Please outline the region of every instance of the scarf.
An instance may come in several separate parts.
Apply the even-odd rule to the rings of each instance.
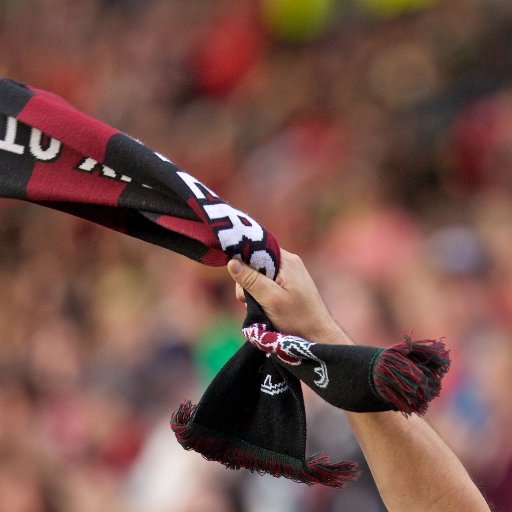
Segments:
[[[279,271],[280,249],[276,239],[250,216],[225,202],[212,190],[164,156],[148,148],[132,137],[78,111],[59,96],[3,78],[0,82],[0,197],[16,198],[71,214],[177,252],[206,265],[220,266],[237,257],[274,280]],[[330,462],[325,454],[305,455],[306,423],[301,380],[331,404],[345,410],[363,412],[395,410],[408,414],[425,412],[430,401],[439,394],[442,378],[449,366],[448,352],[441,340],[413,340],[409,337],[386,350],[368,346],[338,346],[316,343],[275,330],[259,304],[247,293],[248,308],[242,331],[247,341],[222,368],[205,392],[197,406],[186,400],[172,416],[171,427],[182,447],[200,452],[206,459],[218,461],[232,469],[246,468],[252,471],[286,477],[301,482],[339,487],[358,476],[357,466],[351,462]]]

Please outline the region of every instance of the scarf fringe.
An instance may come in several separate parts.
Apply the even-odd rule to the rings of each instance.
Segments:
[[[405,340],[379,353],[372,364],[371,372],[374,392],[384,400],[394,405],[396,409],[407,415],[414,413],[422,415],[426,412],[430,401],[439,395],[441,388],[441,380],[448,370],[450,365],[449,352],[441,340],[412,340],[410,336],[403,336]]]
[[[347,482],[357,479],[360,473],[357,469],[357,464],[350,461],[331,463],[326,455],[318,454],[307,459],[305,464],[301,460],[260,448],[240,440],[216,433],[211,430],[195,424],[191,421],[197,408],[189,401],[184,401],[174,413],[171,420],[171,427],[175,434],[178,441],[185,450],[193,450],[198,452],[207,460],[220,462],[229,469],[237,470],[241,468],[260,474],[270,474],[276,477],[284,477],[292,480],[310,485],[319,484],[337,488],[343,488]]]
[[[307,459],[307,470],[310,480],[306,483],[310,484],[319,483],[328,486],[338,488],[343,488],[346,483],[355,480],[360,476],[360,472],[356,463],[351,461],[343,461],[336,463],[331,463],[325,454],[321,453]]]

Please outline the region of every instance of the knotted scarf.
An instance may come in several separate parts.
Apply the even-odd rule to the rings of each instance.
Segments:
[[[232,258],[239,258],[272,279],[279,272],[280,250],[275,238],[247,214],[222,201],[213,191],[165,157],[125,134],[78,111],[58,96],[4,78],[0,83],[0,196],[20,199],[66,212],[177,252],[206,265],[223,266]],[[441,378],[449,367],[448,353],[440,340],[413,341],[408,338],[386,350],[367,346],[337,346],[311,342],[289,334],[276,332],[260,306],[248,295],[248,309],[242,330],[247,340],[215,377],[196,407],[186,400],[172,416],[171,426],[183,448],[196,450],[209,460],[216,460],[233,469],[243,468],[312,484],[316,482],[339,488],[358,475],[356,465],[351,462],[331,463],[324,454],[305,456],[306,424],[301,380],[335,407],[360,412],[399,410],[405,414],[424,413],[430,400],[439,394]]]

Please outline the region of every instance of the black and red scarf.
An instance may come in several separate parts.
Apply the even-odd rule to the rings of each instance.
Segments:
[[[206,186],[165,157],[125,134],[78,111],[58,96],[4,78],[0,83],[0,196],[20,199],[66,212],[177,252],[206,265],[223,266],[232,258],[238,258],[274,279],[279,271],[280,250],[275,238],[252,218],[225,202]],[[439,394],[441,379],[449,366],[448,353],[441,341],[405,339],[387,350],[365,346],[337,346],[310,342],[292,335],[276,332],[263,311],[252,297],[248,296],[248,312],[242,329],[247,340],[217,375],[197,406],[185,401],[173,415],[171,426],[183,448],[196,450],[209,460],[216,460],[233,469],[243,468],[312,484],[316,482],[339,488],[357,476],[357,468],[353,462],[330,463],[324,454],[305,457],[306,428],[305,411],[300,382],[304,382],[328,402],[342,409],[360,412],[399,410],[405,414],[425,412],[429,402]]]

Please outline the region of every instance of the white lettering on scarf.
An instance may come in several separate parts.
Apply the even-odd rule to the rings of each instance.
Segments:
[[[99,166],[101,175],[107,177],[115,179],[118,178],[122,181],[126,182],[130,182],[133,180],[130,177],[122,174],[120,175],[115,171],[111,168],[105,165],[100,165],[97,161],[90,157],[87,157],[78,165],[78,169],[88,172],[92,172]]]
[[[59,140],[44,135],[39,129],[31,127],[30,136],[28,147],[32,156],[37,160],[48,162],[54,160],[59,157],[62,144]],[[4,138],[0,140],[0,150],[7,151],[16,154],[21,155],[25,154],[26,146],[16,143],[18,131],[18,121],[13,117],[7,116],[6,121]],[[45,143],[43,148],[43,141],[46,137]]]
[[[32,128],[30,138],[29,147],[31,153],[36,159],[44,161],[51,161],[58,157],[61,147],[61,143],[59,140],[50,137],[48,145],[44,150],[42,146],[43,135],[41,131],[35,128]]]
[[[211,220],[228,219],[233,227],[220,230],[217,234],[222,247],[225,251],[229,246],[235,246],[241,241],[244,236],[250,240],[255,242],[262,241],[264,236],[263,228],[250,217],[243,212],[234,208],[228,204],[224,203],[216,203],[218,204],[204,205],[204,209]]]
[[[178,171],[177,173],[180,177],[186,184],[192,192],[196,198],[202,200],[207,199],[204,191],[206,191],[214,197],[218,198],[218,195],[194,177],[187,173],[183,171]],[[157,156],[161,157],[163,156],[157,153]],[[164,160],[169,161],[168,158]]]
[[[224,251],[231,247],[237,247],[245,238],[253,242],[262,242],[264,238],[264,230],[257,222],[248,215],[226,203],[218,201],[218,195],[194,177],[183,171],[178,171],[177,173],[201,204],[210,221],[229,221],[229,225],[217,228],[216,234]],[[259,270],[264,270],[266,275],[273,277],[276,272],[275,264],[270,254],[265,249],[258,249],[251,254],[249,264]]]
[[[17,144],[15,143],[17,132],[17,120],[12,117],[7,117],[6,128],[4,139],[0,139],[0,149],[13,153],[21,155],[24,154],[25,148],[23,145]]]

